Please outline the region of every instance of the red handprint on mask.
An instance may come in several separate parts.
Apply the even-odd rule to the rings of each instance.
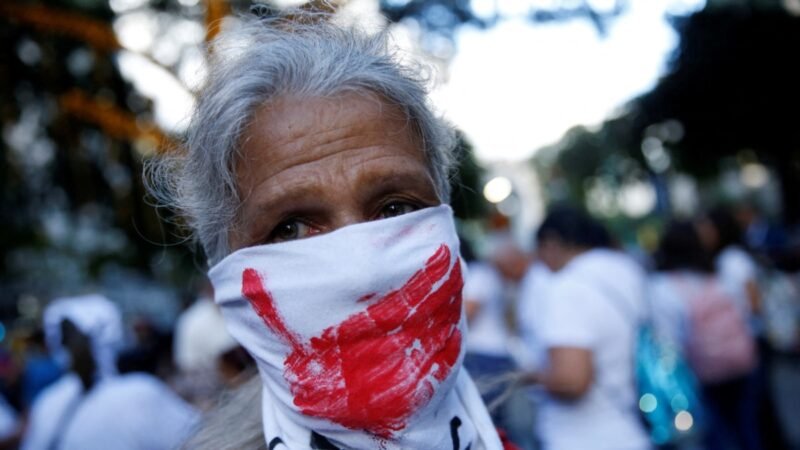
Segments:
[[[421,269],[413,274],[403,286],[379,298],[364,311],[353,315],[337,326],[330,327],[306,343],[285,324],[259,274],[253,268],[243,271],[243,294],[270,329],[290,346],[291,351],[284,362],[284,375],[294,397],[294,403],[304,414],[329,420],[351,429],[361,429],[387,439],[406,426],[406,421],[416,410],[430,401],[434,393],[436,384],[446,379],[459,357],[462,338],[458,325],[461,317],[461,292],[463,284],[459,260],[450,265],[451,253],[447,246],[441,245]]]

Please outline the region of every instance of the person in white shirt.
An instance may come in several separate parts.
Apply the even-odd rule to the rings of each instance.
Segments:
[[[505,320],[505,302],[503,296],[503,281],[501,276],[491,264],[484,262],[474,261],[468,263],[468,267],[463,294],[466,312],[468,318],[467,355],[468,360],[471,356],[484,357],[488,360],[502,360],[504,366],[509,358],[507,346],[509,335]],[[472,370],[474,377],[479,374]]]
[[[608,248],[611,239],[602,227],[583,212],[569,207],[559,207],[549,212],[537,233],[539,259],[553,271],[546,294],[539,303],[533,319],[531,346],[542,355],[542,368],[527,374],[525,381],[543,387],[543,400],[539,405],[537,430],[544,450],[642,450],[652,448],[637,413],[633,361],[638,318],[643,314],[643,296],[644,271],[627,255]]]
[[[757,284],[758,266],[754,259],[747,250],[742,238],[742,231],[732,215],[727,211],[721,208],[713,209],[706,217],[701,217],[696,224],[698,235],[704,248],[713,255],[715,271],[727,293],[739,302],[739,306],[747,310],[753,319],[760,313],[761,305],[760,291]],[[753,320],[754,331],[758,331],[757,321]]]
[[[227,386],[221,370],[224,355],[238,351],[238,344],[228,333],[220,310],[213,300],[213,288],[206,282],[196,301],[183,312],[176,321],[173,348],[174,362],[179,371],[170,383],[179,394],[201,410],[207,410],[218,400],[219,392]]]
[[[695,373],[702,388],[706,417],[704,447],[708,450],[735,448],[745,450],[761,450],[758,426],[759,406],[753,376],[758,358],[755,342],[747,324],[748,308],[728,290],[723,277],[715,272],[712,257],[704,252],[695,223],[675,221],[667,226],[656,254],[657,272],[653,274],[648,285],[648,292],[653,310],[653,324],[661,338],[681,349]]]
[[[58,450],[171,450],[179,447],[200,421],[200,414],[158,379],[151,375],[143,373],[132,373],[102,381],[83,397],[64,430]]]
[[[521,448],[533,448],[530,407],[526,398],[505,398],[500,381],[516,371],[518,362],[511,352],[513,334],[508,321],[513,303],[516,299],[517,285],[530,259],[510,238],[504,237],[495,241],[489,253],[488,261],[473,260],[471,250],[466,242],[462,242],[461,252],[468,265],[462,295],[468,322],[464,366],[476,382],[487,405],[492,405],[490,412],[495,425],[506,432],[509,439]]]
[[[170,450],[183,441],[199,420],[199,414],[154,377],[141,374],[118,376],[115,365],[117,352],[121,346],[123,334],[121,316],[115,305],[101,295],[57,299],[49,304],[44,314],[45,334],[52,353],[68,363],[69,372],[42,392],[33,404],[20,448],[24,450]]]
[[[44,450],[55,448],[74,407],[80,400],[84,387],[116,374],[115,358],[122,344],[122,325],[120,312],[110,301],[99,295],[54,299],[44,311],[43,326],[47,345],[56,360],[70,371],[42,391],[32,405],[20,446],[22,450]]]
[[[528,264],[528,258],[509,237],[495,243],[486,262],[471,258],[472,253],[466,242],[462,242],[462,253],[468,265],[462,296],[468,321],[467,354],[466,366],[474,376],[479,377],[479,371],[494,374],[505,372],[513,369],[513,363],[508,345],[512,335],[508,322],[509,312],[516,297],[517,285]]]
[[[536,342],[537,319],[539,314],[540,306],[546,297],[550,279],[553,272],[539,259],[535,258],[533,263],[529,266],[520,283],[517,319],[517,328],[523,344],[524,354],[517,357],[522,360],[523,367],[529,370],[536,370],[543,366],[543,356],[541,352],[533,351],[537,345],[530,345]]]

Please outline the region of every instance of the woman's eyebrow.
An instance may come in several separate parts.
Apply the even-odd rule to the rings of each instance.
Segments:
[[[268,222],[274,220],[292,210],[308,210],[318,208],[320,201],[320,186],[315,180],[306,178],[298,178],[275,186],[253,192],[247,197],[243,199],[242,204],[246,206],[239,216],[245,218],[240,224],[243,230],[248,230],[254,227],[259,227]]]
[[[305,177],[293,176],[291,177],[284,177],[278,182],[268,179],[256,186],[242,201],[250,203],[257,209],[261,210],[279,206],[289,201],[296,201],[305,197],[318,196],[326,187],[313,177]]]
[[[365,174],[360,177],[359,184],[365,188],[358,194],[366,199],[372,199],[392,192],[401,191],[414,191],[420,194],[425,194],[429,193],[435,196],[435,191],[433,187],[433,182],[427,171],[417,168],[402,168]]]

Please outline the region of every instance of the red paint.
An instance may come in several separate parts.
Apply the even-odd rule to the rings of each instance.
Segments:
[[[366,294],[361,297],[356,301],[358,302],[364,302],[369,300],[373,298],[378,294],[375,293],[369,293],[371,294]]]
[[[269,328],[292,348],[284,363],[284,375],[290,386],[295,405],[306,415],[327,419],[351,429],[361,429],[387,439],[404,428],[409,417],[419,408],[431,400],[437,383],[447,378],[459,356],[462,337],[458,327],[461,315],[461,293],[463,282],[458,260],[451,266],[449,249],[442,244],[421,269],[411,276],[402,287],[379,298],[364,311],[353,315],[337,326],[328,328],[305,344],[286,326],[260,276],[251,268],[243,272],[243,293]]]

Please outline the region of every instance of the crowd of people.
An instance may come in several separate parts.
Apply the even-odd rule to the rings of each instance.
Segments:
[[[795,309],[772,305],[770,288],[776,276],[792,279],[776,269],[765,248],[754,249],[745,241],[746,229],[722,208],[691,220],[675,220],[665,224],[658,248],[645,258],[621,248],[600,223],[579,209],[563,205],[552,208],[536,231],[534,251],[525,252],[507,235],[483,243],[483,258],[477,258],[470,243],[462,239],[460,251],[466,267],[462,297],[467,326],[463,366],[477,383],[495,426],[508,438],[507,449],[651,449],[658,443],[661,448],[721,450],[789,449],[767,385],[770,357],[777,352],[800,354],[800,336],[796,327],[793,341],[772,337],[786,332],[772,329],[770,314],[798,315],[800,291],[783,292],[779,300]],[[258,411],[243,407],[243,393],[257,388],[254,361],[228,332],[210,285],[205,284],[178,320],[169,337],[141,320],[125,325],[115,304],[98,294],[52,300],[44,311],[40,332],[30,332],[16,344],[23,357],[14,359],[8,353],[0,407],[0,448],[43,449],[173,449],[198,436],[203,414],[224,415],[219,399],[256,418]],[[649,325],[660,343],[686,361],[696,383],[697,403],[676,408],[673,420],[682,408],[696,415],[688,427],[675,426],[674,433],[660,442],[646,419],[643,389],[637,379],[639,331]],[[261,433],[246,429],[246,419],[239,423],[242,439],[263,440]],[[227,428],[211,427],[214,433],[224,433]]]
[[[751,225],[742,229],[720,210],[694,221],[667,223],[659,249],[646,262],[626,254],[602,225],[576,207],[553,206],[536,232],[534,253],[523,252],[509,239],[495,239],[482,259],[475,258],[459,235],[449,201],[455,143],[453,130],[430,109],[420,72],[401,63],[383,33],[373,34],[334,21],[327,13],[299,10],[284,14],[258,7],[254,15],[225,30],[213,45],[205,87],[201,91],[183,149],[152,159],[147,175],[152,197],[181,216],[207,259],[209,284],[176,323],[172,340],[143,320],[125,326],[113,301],[98,295],[58,298],[45,307],[40,332],[29,334],[15,370],[7,370],[0,412],[0,446],[30,450],[149,449],[454,449],[637,450],[663,446],[705,449],[778,449],[779,435],[761,426],[770,411],[764,383],[769,355],[778,341],[785,352],[796,348],[797,329],[775,327],[772,317],[796,318],[797,309],[785,295],[776,303],[773,287],[790,279],[772,275],[767,286],[742,234],[764,240],[769,234]],[[692,373],[682,392],[663,400],[660,380],[676,380],[683,361]],[[650,360],[662,369],[656,377],[641,358],[643,348],[670,350],[669,357]],[[667,422],[657,420],[654,411],[665,411]],[[648,392],[641,391],[642,380],[653,381]]]
[[[772,247],[755,247],[747,243],[747,222],[737,221],[734,213],[721,207],[691,220],[673,220],[665,223],[657,250],[648,255],[622,248],[599,222],[577,208],[563,205],[552,207],[535,235],[535,251],[519,263],[525,275],[513,277],[498,261],[497,249],[489,250],[485,262],[472,262],[464,293],[468,316],[479,334],[467,342],[467,358],[485,359],[487,352],[507,358],[493,367],[519,371],[518,384],[528,386],[535,415],[531,415],[526,428],[509,430],[512,436],[533,430],[540,449],[646,449],[656,445],[668,448],[725,449],[794,449],[780,427],[793,421],[776,411],[769,383],[770,359],[775,355],[800,355],[800,294],[793,274],[777,269]],[[690,377],[685,391],[667,398],[669,414],[668,430],[647,417],[656,408],[654,393],[646,385],[648,356],[641,353],[643,328],[649,330],[658,347],[687,366]],[[658,375],[674,384],[687,383],[678,363]],[[497,374],[483,368],[471,371],[480,384],[484,373]],[[514,332],[522,339],[522,347],[512,345]],[[776,282],[788,288],[774,292]],[[497,388],[486,396],[491,402]],[[515,346],[526,354],[514,354]],[[502,414],[496,420],[504,425]]]
[[[39,449],[176,449],[190,436],[200,421],[203,412],[209,409],[224,389],[234,387],[253,373],[253,361],[225,330],[219,310],[208,297],[201,296],[181,314],[173,330],[159,330],[146,320],[140,319],[125,323],[117,305],[103,295],[91,294],[53,299],[43,312],[41,327],[15,330],[11,345],[13,351],[6,352],[0,401],[0,448]]]

